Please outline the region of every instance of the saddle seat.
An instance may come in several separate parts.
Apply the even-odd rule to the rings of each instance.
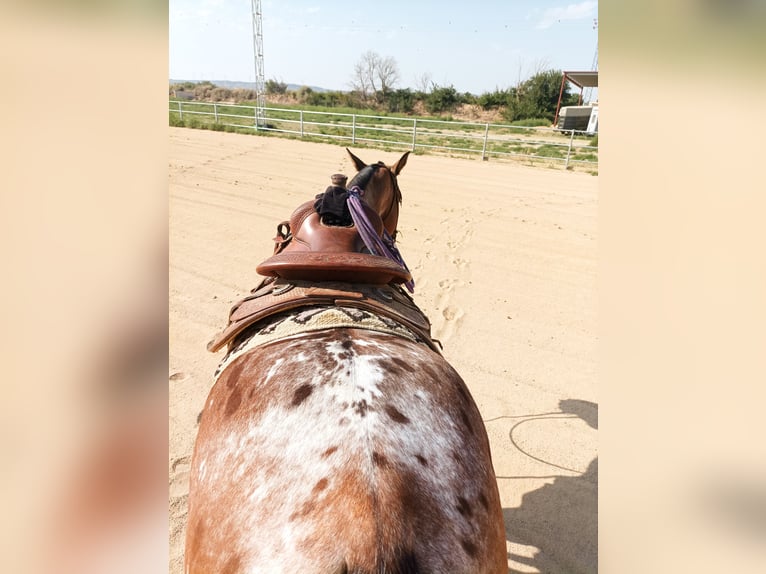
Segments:
[[[378,285],[405,283],[411,279],[409,271],[387,257],[371,254],[365,245],[355,225],[348,226],[326,225],[314,207],[314,201],[308,201],[297,208],[292,214],[289,222],[283,222],[278,226],[274,254],[257,266],[256,271],[261,275],[291,280],[348,282]],[[367,205],[362,204],[367,216],[379,237],[383,235],[383,223],[379,215]]]

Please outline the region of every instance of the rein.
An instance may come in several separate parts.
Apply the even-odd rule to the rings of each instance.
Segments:
[[[352,218],[357,229],[365,245],[372,254],[386,257],[396,262],[409,272],[409,269],[395,245],[395,241],[384,227],[382,240],[377,234],[373,226],[369,220],[361,204],[361,197],[364,193],[363,189],[356,185],[348,189],[348,196],[347,201]],[[404,284],[410,292],[414,294],[414,279],[412,279]]]

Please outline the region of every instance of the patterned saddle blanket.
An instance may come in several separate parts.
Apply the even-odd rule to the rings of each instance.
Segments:
[[[263,322],[259,327],[271,322],[275,316],[304,309],[339,308],[348,319],[344,324],[323,322],[315,318],[311,323],[311,328],[304,331],[342,326],[363,328],[398,334],[425,344],[435,351],[439,352],[438,342],[431,338],[431,322],[400,285],[358,284],[328,281],[319,283],[281,278],[266,278],[251,294],[238,302],[231,308],[227,327],[206,345],[209,351],[216,352],[228,344],[230,351],[252,334],[249,328]],[[281,337],[275,336],[273,329],[263,333],[269,337],[259,339],[263,343],[294,335],[297,331],[282,331]],[[349,310],[363,311],[367,314],[349,312]]]

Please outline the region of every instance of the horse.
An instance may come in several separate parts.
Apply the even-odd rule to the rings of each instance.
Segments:
[[[326,191],[357,198],[352,224],[325,225],[317,209],[320,197],[297,208],[289,221],[279,224],[274,254],[256,268],[266,279],[231,310],[228,327],[207,346],[212,352],[229,345],[201,414],[191,467],[185,554],[185,573],[320,573],[324,574],[507,573],[507,558],[503,517],[486,428],[466,384],[430,337],[430,323],[402,286],[412,279],[394,244],[402,194],[397,179],[408,158],[408,151],[395,164],[367,164],[347,149],[357,173],[348,185],[334,185]],[[397,257],[387,257],[363,241],[360,216]]]

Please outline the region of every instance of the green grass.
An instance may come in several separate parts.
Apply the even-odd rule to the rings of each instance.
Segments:
[[[244,108],[229,104],[215,104],[207,102],[183,102],[183,115],[173,109],[178,105],[170,101],[169,126],[281,137],[327,143],[327,136],[332,136],[331,142],[343,145],[400,151],[411,147],[413,118],[400,114],[388,114],[364,109],[376,118],[363,117],[359,110],[351,108],[331,108],[318,106],[282,105],[278,111],[266,109],[266,129],[255,129],[255,110],[251,107]],[[550,125],[545,119],[517,121],[512,124],[494,124],[489,128],[490,138],[519,134],[529,136],[508,140],[492,139],[487,142],[486,155],[493,156],[561,167],[571,136],[546,130],[544,134],[533,129],[543,124]],[[416,148],[415,153],[422,154],[435,153],[475,158],[480,157],[484,146],[483,136],[486,129],[485,124],[469,125],[440,118],[431,122],[422,121],[430,118],[418,117],[417,146],[435,146],[452,149]],[[597,137],[588,137],[590,145],[572,149],[570,160],[592,162],[593,168],[598,166]],[[563,145],[534,142],[543,135],[548,139],[552,136]],[[352,117],[344,114],[356,114],[356,124],[353,133],[356,139],[352,142]],[[301,134],[301,111],[303,111],[303,133]],[[380,131],[387,128],[395,131]]]
[[[530,118],[526,119],[513,121],[509,124],[516,126],[531,127],[550,127],[552,123],[551,121],[545,118]]]

